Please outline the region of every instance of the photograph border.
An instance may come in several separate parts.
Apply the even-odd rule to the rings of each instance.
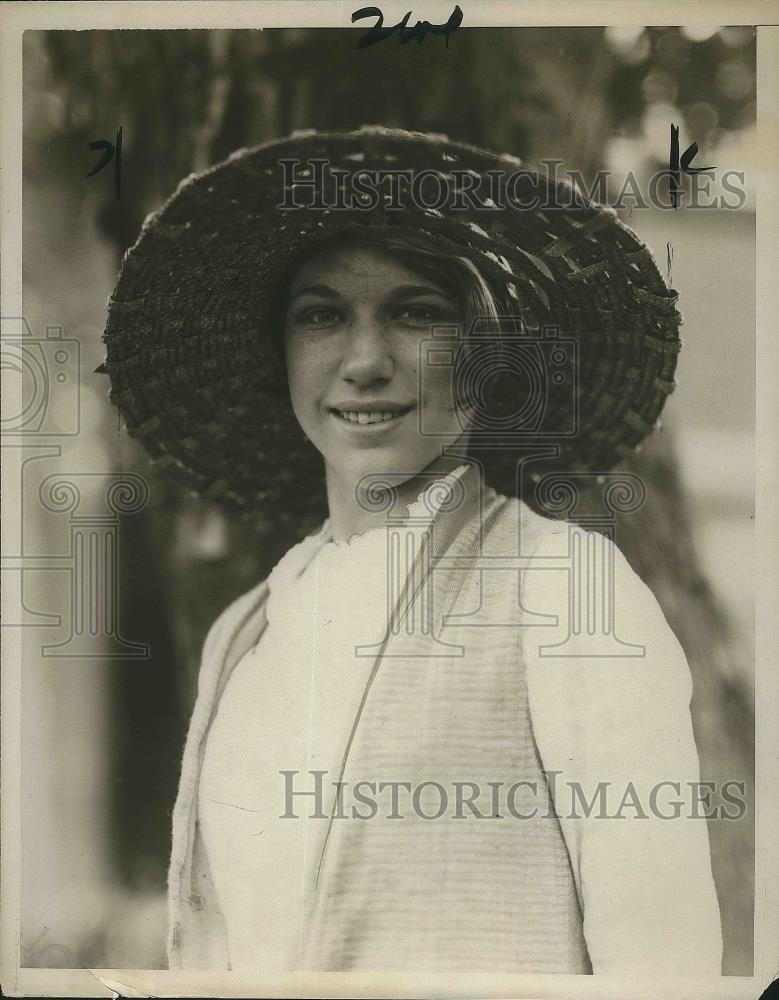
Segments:
[[[755,516],[755,646],[763,659],[755,677],[756,787],[755,975],[700,979],[541,975],[289,974],[257,990],[257,979],[242,974],[143,970],[19,969],[21,878],[20,806],[22,794],[20,755],[21,628],[2,629],[2,816],[0,980],[6,996],[130,996],[493,997],[625,998],[685,997],[712,1000],[756,1000],[768,983],[779,976],[779,844],[772,835],[779,826],[779,793],[775,766],[779,755],[779,674],[773,661],[779,651],[779,569],[774,553],[779,553],[779,401],[775,388],[779,367],[779,241],[779,2],[634,2],[619,4],[589,0],[550,0],[541,8],[528,0],[459,0],[467,26],[508,26],[634,24],[667,25],[688,24],[757,25],[758,165],[756,173],[757,309]],[[22,33],[41,29],[343,27],[364,31],[365,24],[351,25],[350,14],[360,3],[257,0],[212,2],[149,0],[145,2],[13,2],[0,7],[0,63],[2,75],[0,118],[0,213],[2,220],[2,317],[22,317]],[[2,448],[2,543],[12,550],[20,503],[21,445]],[[379,4],[389,24],[396,22],[411,8],[415,16],[443,22],[452,10],[451,2],[396,0]],[[21,380],[4,371],[2,389],[11,408],[21,399]],[[17,622],[18,596],[3,580],[3,616]]]

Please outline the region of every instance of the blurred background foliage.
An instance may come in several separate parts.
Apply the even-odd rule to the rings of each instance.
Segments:
[[[552,157],[588,176],[599,168],[644,174],[667,165],[669,123],[682,125],[682,143],[699,142],[699,162],[719,164],[755,127],[755,35],[752,27],[461,29],[448,43],[430,36],[421,47],[389,41],[359,52],[354,29],[25,32],[25,312],[39,322],[59,320],[82,344],[82,388],[90,416],[81,444],[110,468],[137,471],[152,484],[150,505],[120,525],[122,634],[151,643],[149,661],[111,664],[105,705],[110,717],[104,745],[105,806],[110,819],[99,878],[121,888],[123,904],[108,915],[85,906],[56,932],[80,965],[154,967],[163,964],[163,886],[180,755],[204,633],[223,606],[261,579],[296,538],[280,537],[268,512],[238,520],[156,475],[107,402],[108,384],[92,371],[103,359],[104,308],[123,252],[135,241],[144,217],[168,196],[181,178],[223,159],[238,146],[258,144],[298,128],[350,128],[370,123],[439,132],[536,161]],[[726,937],[725,973],[750,974],[752,965],[753,836],[752,813],[753,738],[750,635],[735,628],[726,593],[700,560],[700,504],[687,494],[698,485],[677,452],[673,420],[628,464],[650,487],[646,505],[619,524],[618,541],[636,570],[652,587],[687,653],[694,676],[694,721],[704,778],[744,780],[751,809],[743,821],[709,825]],[[716,497],[741,545],[751,537],[752,483],[724,472]],[[114,197],[112,166],[85,180],[99,155],[88,151],[89,141],[112,138],[123,128],[122,195]],[[748,219],[740,229],[748,278],[753,222]],[[40,928],[40,907],[30,903],[27,933],[33,939]],[[739,429],[748,448],[753,417],[746,411]],[[741,390],[748,402],[753,389],[748,362]],[[752,343],[747,307],[739,336]],[[737,583],[751,574],[747,559]],[[580,516],[595,509],[585,498]],[[77,828],[61,832],[78,840]]]

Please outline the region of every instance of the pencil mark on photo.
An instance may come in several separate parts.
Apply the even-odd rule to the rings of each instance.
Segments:
[[[691,176],[708,172],[712,172],[717,168],[713,166],[699,167],[691,167],[692,161],[699,151],[697,142],[692,142],[680,156],[679,143],[679,126],[672,123],[670,127],[671,133],[669,161],[670,190],[671,205],[674,210],[678,209],[681,198],[681,173]]]
[[[449,36],[461,26],[463,19],[462,9],[457,4],[444,24],[433,24],[426,20],[418,20],[412,29],[407,27],[413,11],[408,11],[398,23],[390,27],[383,27],[384,15],[379,7],[373,6],[361,8],[352,14],[352,23],[365,18],[375,17],[376,21],[369,31],[361,37],[358,43],[358,50],[380,43],[396,34],[401,45],[415,40],[419,46],[428,34],[443,36],[448,49]]]
[[[114,162],[114,179],[115,195],[118,200],[121,195],[121,183],[123,129],[121,125],[117,130],[114,143],[104,139],[90,141],[88,145],[91,151],[103,150],[103,155],[90,172],[86,174],[87,179],[94,176],[105,168],[109,163]]]

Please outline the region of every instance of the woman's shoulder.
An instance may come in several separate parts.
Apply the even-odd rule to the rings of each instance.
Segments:
[[[689,706],[691,694],[691,677],[684,651],[651,587],[635,571],[613,536],[564,520],[552,520],[525,508],[522,521],[527,542],[522,583],[522,605],[525,615],[521,632],[528,679],[534,690],[551,693],[561,702],[569,702],[574,713],[582,702],[613,705],[614,700],[642,700],[647,711],[669,701]]]
[[[489,518],[489,505],[481,516],[488,527],[484,534],[496,554],[535,558],[540,561],[551,560],[562,568],[566,560],[572,561],[574,548],[578,550],[580,558],[584,558],[582,546],[592,551],[597,548],[603,556],[598,563],[613,567],[617,563],[620,577],[648,590],[629,563],[611,532],[588,528],[571,520],[541,514],[520,498],[494,494],[497,517]],[[496,551],[503,544],[504,551]]]
[[[275,564],[268,575],[267,582],[270,589],[279,588],[288,584],[298,576],[322,547],[329,533],[329,520],[325,520],[323,524],[315,531],[307,535],[291,546]]]
[[[493,492],[489,502],[480,514],[487,528],[484,535],[490,546],[497,549],[503,545],[504,551],[495,553],[501,555],[518,555],[522,557],[530,557],[536,554],[543,554],[547,550],[551,553],[563,551],[567,539],[574,533],[582,533],[586,531],[570,521],[540,514],[521,498],[512,497]],[[494,505],[496,517],[490,517],[490,509]]]
[[[679,643],[653,591],[631,565],[613,532],[587,527],[565,519],[543,516],[521,499],[498,496],[498,512],[485,536],[485,549],[488,555],[516,560],[521,571],[522,606],[524,610],[522,637],[528,660],[539,666],[545,676],[554,665],[556,675],[602,676],[606,681],[624,673],[626,677],[670,675],[687,693],[690,673]]]
[[[297,572],[317,548],[324,526],[291,546],[277,562],[267,575],[234,598],[226,605],[213,622],[206,637],[206,649],[218,641],[226,632],[235,631],[255,612],[264,599],[269,588],[273,581],[282,579]]]

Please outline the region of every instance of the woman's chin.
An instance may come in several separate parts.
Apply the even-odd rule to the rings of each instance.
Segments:
[[[440,453],[431,454],[419,454],[406,442],[395,446],[386,443],[370,449],[364,449],[348,454],[342,450],[334,456],[335,461],[326,461],[326,467],[340,479],[356,487],[360,484],[369,488],[371,483],[399,487],[418,476],[434,462]]]

